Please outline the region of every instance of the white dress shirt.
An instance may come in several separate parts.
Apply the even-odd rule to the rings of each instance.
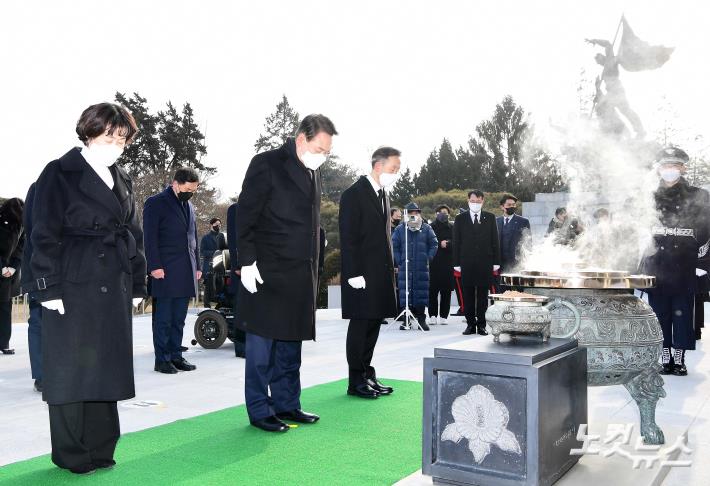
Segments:
[[[475,218],[477,215],[478,222],[480,225],[481,221],[481,213],[480,211],[475,213],[469,210],[471,220],[475,225],[476,223]]]
[[[109,167],[94,160],[92,160],[90,151],[86,147],[82,147],[81,154],[90,166],[99,176],[108,187],[109,189],[113,189],[114,184],[114,180]]]

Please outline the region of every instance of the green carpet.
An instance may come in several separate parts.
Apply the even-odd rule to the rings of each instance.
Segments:
[[[284,434],[266,433],[248,425],[246,410],[243,405],[149,429],[124,435],[118,445],[115,458],[118,464],[112,471],[103,470],[87,476],[77,476],[55,467],[47,455],[16,463],[0,468],[0,485],[61,485],[65,484],[128,485],[359,485],[391,484],[421,468],[422,384],[418,382],[382,380],[396,388],[393,395],[373,400],[361,399],[345,395],[347,384],[344,380],[316,386],[302,391],[302,403],[305,410],[318,413],[322,419],[314,425],[301,425]]]

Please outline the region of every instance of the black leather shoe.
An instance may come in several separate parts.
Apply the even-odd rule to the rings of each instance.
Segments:
[[[678,376],[686,376],[688,373],[687,369],[685,365],[686,364],[675,364],[672,370],[672,374]]]
[[[178,372],[177,368],[170,362],[157,362],[154,367],[154,371],[160,372],[166,374],[177,374]]]
[[[477,330],[477,334],[484,336],[486,336],[489,334],[484,327],[479,327]]]
[[[191,371],[196,369],[196,366],[190,363],[185,359],[183,358],[179,358],[181,359],[173,360],[171,361],[172,365],[178,370],[183,371]]]
[[[42,381],[38,379],[37,378],[34,382],[34,390],[41,393],[43,390]]]
[[[113,460],[99,459],[93,461],[94,467],[95,465],[97,469],[112,469],[116,464],[117,463]]]
[[[426,322],[426,318],[424,317],[418,317],[417,320],[420,327],[423,331],[429,331],[430,329]]]
[[[380,324],[383,325],[387,325],[388,323],[389,322],[385,319],[383,319]]]
[[[347,391],[347,394],[350,395],[361,397],[361,398],[374,399],[378,398],[379,394],[376,390],[371,387],[367,383],[363,383],[355,386],[354,387],[350,386]]]
[[[659,373],[659,374],[664,375],[669,375],[673,373],[673,367],[674,367],[673,363],[669,362],[670,363],[664,364],[663,363],[662,368]]]
[[[475,333],[475,328],[471,327],[472,326],[467,326],[465,330],[464,330],[462,334],[465,335],[471,335]]]
[[[182,352],[188,351],[188,347],[184,346],[180,346],[181,353]]]
[[[93,464],[84,464],[73,468],[69,468],[70,472],[71,472],[78,475],[86,475],[94,473],[96,470],[96,466]]]
[[[252,426],[254,426],[268,432],[286,432],[289,430],[289,426],[274,416],[270,416],[263,419],[252,421],[250,422]]]
[[[388,395],[393,393],[393,388],[389,386],[385,386],[376,379],[368,379],[367,384],[380,395]]]
[[[318,421],[320,417],[318,415],[305,412],[300,409],[296,409],[291,411],[278,413],[276,415],[277,418],[281,420],[310,424],[314,423]]]
[[[13,355],[15,354],[15,350],[13,349],[2,349],[0,352],[5,355]]]

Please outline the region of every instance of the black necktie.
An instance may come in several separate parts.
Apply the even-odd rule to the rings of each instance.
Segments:
[[[474,224],[479,224],[478,216],[477,212],[475,215],[474,213]]]
[[[509,220],[510,219],[506,217],[505,219],[504,217],[504,226],[508,224]]]
[[[383,215],[384,215],[385,209],[385,196],[383,188],[378,191],[378,195],[381,203]]]

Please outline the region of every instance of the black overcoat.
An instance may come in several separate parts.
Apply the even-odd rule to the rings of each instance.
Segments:
[[[689,185],[684,178],[669,188],[661,184],[654,194],[655,202],[661,224],[653,228],[654,245],[646,253],[641,264],[641,272],[656,276],[656,286],[648,291],[670,294],[695,293],[701,280],[696,277],[695,268],[710,270],[710,196],[706,190]]]
[[[461,266],[462,286],[489,286],[493,281],[493,265],[501,265],[501,256],[495,216],[491,212],[481,211],[480,224],[474,225],[469,212],[462,213],[457,216],[454,223],[453,266]]]
[[[430,286],[444,291],[450,291],[454,289],[453,265],[453,225],[448,222],[442,222],[436,219],[431,225],[438,242],[438,249],[433,259],[430,264]],[[442,241],[447,241],[447,247],[443,248],[441,245]]]
[[[25,244],[25,237],[22,225],[16,225],[7,220],[4,215],[0,215],[0,268],[7,267],[11,267],[15,269],[15,273],[10,277],[4,277],[0,274],[0,301],[7,302],[21,293],[21,286],[20,286],[23,251]]]
[[[342,193],[339,210],[339,222],[341,253],[341,284],[342,318],[347,319],[379,319],[396,316],[397,310],[394,270],[389,214],[389,200],[385,197],[386,207],[383,213],[382,204],[367,177],[363,176]],[[366,289],[354,289],[348,283],[348,279],[362,275],[366,282]]]
[[[131,180],[123,169],[113,166],[114,190],[109,189],[76,148],[46,166],[36,184],[33,206],[31,239],[33,247],[30,265],[35,284],[34,294],[40,302],[62,299],[66,314],[44,310],[42,319],[43,399],[52,405],[83,401],[117,401],[135,397],[132,343],[132,298],[146,296],[145,278],[146,272],[142,233],[136,213]]]
[[[320,240],[320,208],[321,186],[320,172],[307,169],[297,157],[294,139],[289,139],[282,147],[256,155],[249,165],[241,191],[235,217],[239,266],[244,267],[256,263],[264,284],[257,283],[257,292],[253,294],[240,285],[238,298],[240,308],[237,314],[237,326],[243,330],[266,338],[291,341],[315,340],[315,318]]]

